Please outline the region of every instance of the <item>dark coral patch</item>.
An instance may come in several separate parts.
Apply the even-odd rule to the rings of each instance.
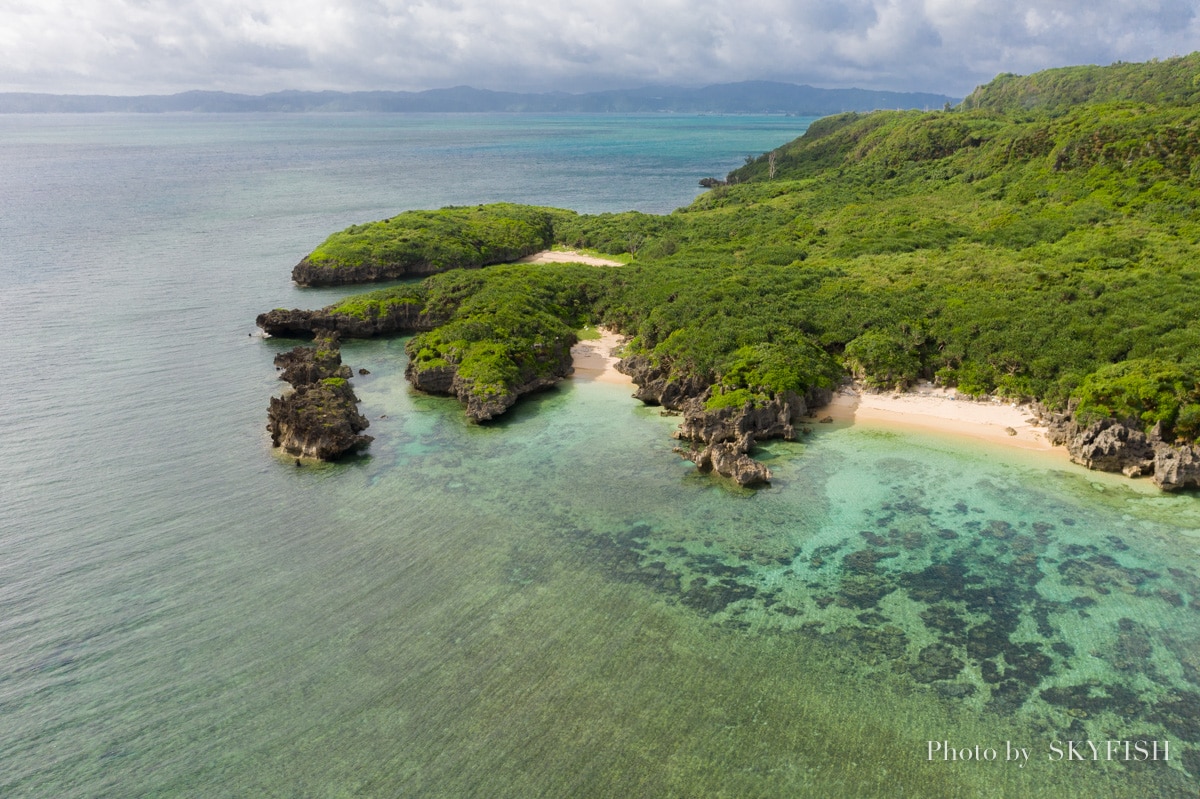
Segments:
[[[928,683],[938,680],[947,680],[955,678],[964,667],[963,661],[956,657],[954,649],[944,644],[938,643],[924,647],[919,653],[917,661],[910,669],[911,676],[919,682]]]
[[[1051,704],[1066,708],[1084,716],[1097,714],[1107,711],[1125,717],[1136,717],[1143,709],[1143,704],[1134,691],[1122,685],[1096,682],[1070,686],[1057,686],[1042,690],[1039,695],[1045,701]]]
[[[704,577],[698,577],[692,583],[680,598],[684,604],[696,610],[713,614],[718,613],[734,602],[753,598],[758,592],[756,587],[740,583],[730,578],[725,578],[714,584],[710,585]]]
[[[838,604],[844,607],[851,607],[865,609],[874,607],[878,601],[896,589],[894,585],[884,578],[876,575],[848,576],[842,579],[838,592],[839,597]]]

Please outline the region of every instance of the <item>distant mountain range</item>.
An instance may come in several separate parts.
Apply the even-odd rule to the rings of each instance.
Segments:
[[[84,113],[111,112],[157,113],[176,112],[567,112],[626,113],[651,112],[708,113],[783,113],[808,116],[880,109],[934,109],[959,100],[938,94],[875,91],[859,89],[821,89],[805,85],[760,81],[710,85],[704,88],[654,87],[573,94],[563,93],[512,93],[461,87],[413,92],[373,91],[360,92],[306,91],[285,91],[256,96],[220,92],[192,91],[170,95],[119,96],[0,93],[0,113]]]

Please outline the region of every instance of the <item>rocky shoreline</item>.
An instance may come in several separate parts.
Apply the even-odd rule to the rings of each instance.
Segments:
[[[1048,430],[1050,443],[1065,446],[1072,461],[1093,470],[1122,473],[1128,477],[1147,477],[1164,492],[1200,487],[1200,448],[1191,445],[1170,443],[1164,439],[1160,423],[1149,434],[1114,419],[1103,419],[1087,425],[1079,423],[1074,417],[1072,407],[1062,414],[1041,409],[1041,418]]]
[[[351,370],[340,362],[339,337],[366,337],[431,331],[441,322],[416,305],[395,305],[379,316],[364,318],[330,312],[331,307],[315,311],[277,309],[257,316],[257,324],[270,335],[284,336],[313,335],[316,347],[298,347],[275,358],[282,377],[296,389],[282,398],[272,398],[267,418],[273,444],[294,455],[330,460],[365,447],[372,438],[361,434],[369,422],[357,412],[357,398],[348,382]],[[615,368],[633,381],[635,399],[679,414],[683,418],[673,436],[682,443],[674,451],[705,472],[715,472],[746,488],[770,483],[771,471],[751,456],[756,443],[770,439],[796,440],[804,419],[831,402],[833,391],[818,388],[802,396],[791,392],[772,397],[767,403],[709,409],[704,406],[711,395],[710,381],[695,375],[672,375],[668,365],[653,363],[646,355],[636,354],[620,359]],[[1092,470],[1122,473],[1130,478],[1147,477],[1164,492],[1200,488],[1200,447],[1165,441],[1160,427],[1148,433],[1110,418],[1083,425],[1074,418],[1073,408],[1058,413],[1035,404],[1033,410],[1051,445],[1064,447],[1071,461]],[[413,352],[404,375],[417,391],[455,397],[473,422],[487,422],[503,414],[525,394],[550,388],[573,372],[571,348],[575,341],[562,340],[540,350],[523,366],[518,379],[508,388],[481,390],[460,375],[458,363],[445,362],[429,367],[419,366]]]
[[[743,487],[767,484],[772,476],[769,468],[749,455],[757,441],[776,438],[795,441],[798,423],[813,409],[827,404],[832,399],[832,390],[814,388],[803,397],[791,391],[774,397],[763,406],[748,402],[740,407],[725,407],[713,410],[704,407],[711,394],[711,383],[695,376],[672,379],[667,368],[653,365],[647,357],[635,354],[620,361],[615,368],[631,377],[637,387],[634,397],[648,404],[657,405],[682,414],[682,422],[672,436],[688,445],[674,448],[682,457],[695,463],[702,472],[714,471]]]
[[[356,410],[357,399],[346,381],[350,371],[341,365],[337,342],[341,336],[358,338],[427,332],[446,322],[417,302],[400,302],[360,316],[334,312],[335,305],[318,310],[278,309],[258,315],[255,323],[272,336],[315,336],[317,349],[300,347],[275,359],[285,379],[297,389],[290,396],[272,399],[268,422],[274,444],[293,454],[328,459],[364,447],[371,437],[359,435],[368,423]],[[700,375],[672,374],[669,364],[654,364],[647,355],[637,354],[620,359],[615,368],[634,382],[636,399],[680,414],[683,420],[672,436],[683,443],[674,450],[702,470],[715,472],[744,487],[769,483],[771,471],[751,455],[757,442],[769,439],[795,440],[800,421],[831,401],[833,392],[824,389],[773,396],[767,403],[707,410],[704,405],[711,396],[711,382]],[[1147,477],[1164,491],[1200,488],[1200,447],[1166,441],[1159,427],[1148,433],[1111,418],[1084,425],[1074,419],[1073,408],[1058,413],[1035,404],[1034,412],[1051,445],[1064,446],[1071,461],[1094,470],[1122,473],[1130,477]],[[459,363],[449,359],[424,366],[412,351],[405,376],[417,391],[455,397],[474,422],[487,422],[505,413],[525,394],[550,388],[573,372],[570,339],[549,341],[520,365],[519,373],[504,385],[478,384],[459,375]]]
[[[271,336],[290,337],[307,337],[321,330],[333,331],[346,338],[368,338],[381,335],[395,335],[430,331],[446,321],[428,314],[424,307],[416,304],[395,304],[390,306],[380,315],[355,316],[332,312],[333,306],[328,306],[319,310],[277,309],[256,316],[256,325]]]
[[[275,366],[281,370],[280,378],[293,386],[293,391],[270,401],[267,426],[273,445],[292,455],[327,460],[333,460],[366,447],[374,439],[361,433],[369,426],[369,421],[357,411],[358,399],[350,385],[351,369],[341,361],[338,335],[335,331],[318,330],[312,347],[301,346],[275,356]]]
[[[712,471],[730,478],[740,486],[762,485],[771,481],[770,469],[750,456],[756,442],[776,438],[795,441],[799,422],[832,400],[832,391],[818,388],[802,397],[795,394],[774,397],[765,405],[747,405],[708,410],[704,406],[711,393],[707,382],[695,376],[672,379],[667,368],[652,365],[648,357],[637,355],[620,360],[616,368],[631,378],[637,387],[634,398],[682,414],[682,422],[673,437],[688,444],[674,450],[703,471]],[[1049,444],[1064,447],[1071,461],[1092,470],[1121,473],[1130,478],[1148,477],[1155,486],[1167,492],[1200,488],[1200,447],[1165,441],[1160,425],[1148,434],[1111,418],[1084,425],[1075,420],[1072,408],[1065,412],[1055,412],[1035,404],[1036,421],[1045,427]]]
[[[572,373],[571,349],[577,339],[570,337],[554,340],[531,354],[521,366],[515,382],[501,389],[493,387],[480,388],[460,375],[458,361],[445,360],[433,366],[422,365],[415,351],[410,350],[405,377],[416,389],[427,393],[455,397],[463,404],[468,417],[474,422],[486,422],[504,413],[526,394],[550,388]],[[446,321],[430,313],[421,304],[405,303],[389,305],[382,314],[358,316],[334,312],[335,304],[318,310],[277,309],[257,315],[256,323],[267,335],[285,337],[305,337],[311,335],[322,341],[329,337],[368,338],[384,335],[401,335],[431,331]],[[291,355],[306,348],[298,348],[285,356],[302,360],[306,357]],[[275,362],[289,374],[287,367],[280,361],[281,355]],[[325,378],[338,376],[331,372]]]

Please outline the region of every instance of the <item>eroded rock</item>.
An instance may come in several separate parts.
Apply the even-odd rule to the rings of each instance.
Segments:
[[[1130,477],[1149,476],[1156,486],[1168,491],[1200,488],[1200,449],[1191,445],[1169,443],[1163,440],[1162,425],[1158,425],[1148,434],[1113,419],[1103,419],[1085,427],[1075,421],[1071,413],[1053,413],[1043,411],[1041,418],[1046,422],[1051,443],[1065,446],[1073,461],[1092,469],[1122,473]]]
[[[794,441],[797,431],[795,423],[813,408],[826,404],[832,399],[832,391],[816,388],[803,397],[791,391],[775,396],[764,403],[747,402],[741,407],[729,406],[709,410],[704,406],[711,395],[711,382],[703,376],[672,374],[669,364],[652,362],[648,356],[634,355],[621,360],[615,368],[631,377],[637,387],[634,398],[682,413],[683,420],[672,436],[691,445],[674,449],[683,457],[695,463],[701,471],[714,471],[733,480],[741,486],[761,485],[771,481],[771,470],[748,455],[758,440],[777,438]]]
[[[518,366],[518,379],[507,386],[487,385],[483,387],[461,377],[458,362],[441,361],[434,365],[423,365],[413,350],[409,351],[410,359],[404,375],[414,387],[423,392],[456,397],[465,406],[466,414],[472,421],[483,422],[493,419],[507,411],[523,395],[552,387],[573,372],[571,347],[575,342],[574,337],[567,337],[533,351],[529,358]]]
[[[329,460],[366,447],[373,439],[360,433],[369,426],[368,420],[357,411],[358,400],[348,380],[352,373],[350,368],[341,362],[338,333],[328,330],[318,330],[313,347],[299,347],[275,357],[276,366],[282,369],[281,378],[294,386],[292,392],[270,400],[267,428],[271,435],[273,445],[293,455]]]

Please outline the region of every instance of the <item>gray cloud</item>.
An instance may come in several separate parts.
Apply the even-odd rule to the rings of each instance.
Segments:
[[[1140,60],[1186,53],[1200,47],[1200,23],[1193,0],[1007,0],[849,0],[839,3],[804,0],[605,0],[604,4],[570,4],[556,0],[74,0],[0,0],[0,90],[129,94],[204,88],[254,93],[283,89],[421,89],[465,84],[494,89],[578,91],[666,83],[688,85],[765,78],[817,85],[931,91],[962,95],[1001,72],[1025,73],[1066,64]]]

